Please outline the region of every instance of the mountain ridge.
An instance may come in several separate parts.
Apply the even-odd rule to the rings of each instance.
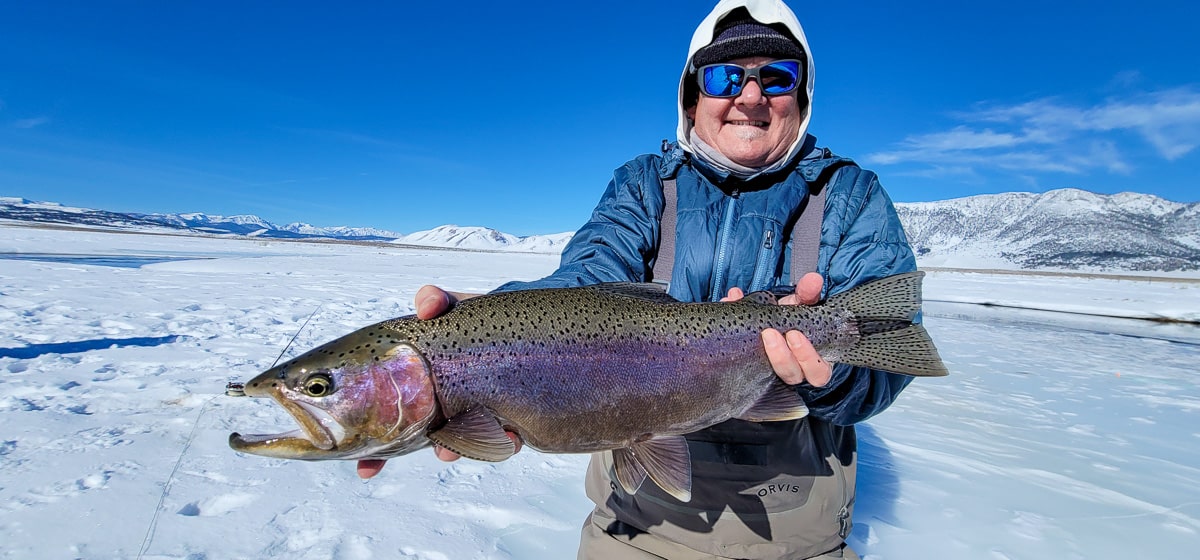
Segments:
[[[1108,195],[1070,188],[1037,193],[1015,192],[979,195],[931,202],[895,203],[896,208],[921,266],[928,267],[1047,270],[1167,272],[1200,270],[1200,203],[1181,203],[1142,193],[1126,192]],[[298,222],[281,226],[254,215],[219,216],[196,212],[173,214],[138,214],[79,208],[12,197],[0,197],[0,219],[36,222],[78,224],[123,229],[162,229],[206,234],[288,239],[327,239],[365,241],[478,250],[559,253],[574,234],[569,232],[519,237],[486,227],[447,225],[408,234],[368,227],[322,227]]]

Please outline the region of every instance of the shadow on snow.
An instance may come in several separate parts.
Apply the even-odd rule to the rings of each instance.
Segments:
[[[79,353],[116,347],[136,346],[143,347],[150,347],[173,343],[181,339],[181,335],[168,335],[157,337],[103,338],[98,339],[69,342],[37,344],[14,348],[0,348],[0,358],[6,358],[29,359],[48,354],[62,354]]]

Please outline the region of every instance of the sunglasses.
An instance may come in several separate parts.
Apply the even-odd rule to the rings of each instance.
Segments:
[[[751,79],[757,80],[764,95],[775,96],[790,93],[798,87],[801,81],[802,63],[798,60],[780,60],[759,67],[747,68],[732,63],[712,64],[701,67],[698,71],[698,80],[702,92],[708,97],[728,98],[740,95],[746,83]]]

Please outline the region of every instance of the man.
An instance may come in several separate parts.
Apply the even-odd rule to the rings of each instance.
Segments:
[[[534,282],[504,284],[499,290],[575,286],[614,281],[649,282],[659,261],[673,260],[669,287],[669,294],[685,302],[739,299],[745,291],[785,288],[793,293],[780,303],[808,304],[866,282],[915,269],[915,260],[890,200],[872,173],[815,145],[815,138],[807,134],[813,89],[813,60],[797,18],[781,0],[723,0],[695,31],[680,84],[678,141],[658,154],[642,155],[619,168],[592,216],[564,250],[560,267],[552,275]],[[685,504],[649,484],[631,496],[613,482],[610,454],[594,454],[587,473],[587,493],[597,506],[583,528],[579,558],[858,558],[843,542],[850,532],[854,495],[856,445],[853,425],[885,409],[910,380],[907,376],[824,362],[802,333],[767,330],[761,335],[775,372],[798,391],[811,410],[808,418],[762,424],[732,420],[687,436],[693,463],[693,499]],[[790,261],[806,251],[790,242],[793,225],[822,189],[825,199],[814,273],[790,279]],[[427,286],[415,296],[418,317],[437,317],[463,296]],[[366,479],[380,471],[383,461],[361,461],[358,473]],[[674,211],[675,232],[660,232],[663,216]],[[664,186],[674,180],[675,208],[667,209]],[[677,238],[673,254],[659,254],[660,243]],[[437,455],[447,461],[458,457],[440,448]]]

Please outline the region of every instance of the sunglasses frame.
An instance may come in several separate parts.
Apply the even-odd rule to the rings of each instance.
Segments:
[[[805,81],[805,65],[803,61],[796,59],[781,59],[759,66],[751,68],[727,62],[706,65],[697,69],[696,73],[698,86],[701,94],[708,97],[719,98],[734,98],[740,96],[746,84],[752,79],[758,82],[762,95],[770,97],[790,94],[798,89]],[[706,69],[725,66],[730,66],[738,68],[744,72],[743,84],[737,85],[737,92],[725,95],[713,95],[708,93],[705,86],[704,75]],[[797,64],[796,80],[792,87],[786,91],[769,94],[763,86],[760,75],[761,69],[785,62],[793,62]]]

